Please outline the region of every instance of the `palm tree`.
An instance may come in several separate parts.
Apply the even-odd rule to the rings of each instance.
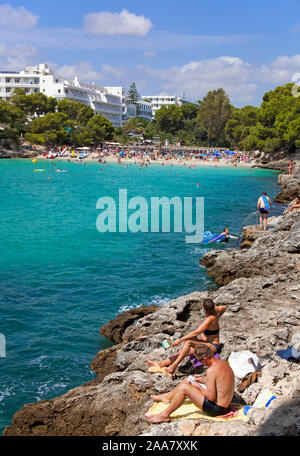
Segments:
[[[142,122],[142,120],[136,117],[131,117],[126,121],[122,127],[123,132],[129,134],[127,133],[131,133],[134,131],[135,134],[139,134],[142,133],[145,127],[144,122]]]

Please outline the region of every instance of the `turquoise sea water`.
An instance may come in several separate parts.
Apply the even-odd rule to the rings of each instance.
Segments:
[[[137,165],[124,166],[90,163],[86,165],[56,161],[56,166],[69,172],[56,173],[54,163],[47,161],[34,164],[29,160],[0,160],[1,211],[0,226],[0,333],[6,337],[6,357],[0,358],[0,432],[9,424],[14,413],[26,403],[52,398],[96,377],[89,366],[98,351],[112,344],[99,334],[99,328],[122,311],[142,305],[159,304],[196,290],[204,290],[215,285],[206,277],[205,269],[199,265],[199,258],[211,248],[228,248],[236,245],[234,240],[229,245],[219,244],[208,246],[185,243],[185,233],[99,233],[96,228],[96,219],[100,212],[95,205],[100,196],[109,196],[118,199],[118,189],[127,189],[128,197],[143,196],[149,201],[152,196],[205,197],[205,230],[220,232],[228,225],[232,234],[239,234],[242,220],[251,212],[255,211],[257,198],[261,191],[266,191],[272,199],[278,191],[277,172],[271,170],[203,167],[190,168],[179,165],[162,166],[157,164],[142,169]],[[34,168],[45,168],[46,172],[33,172]],[[273,215],[280,210],[273,208]]]

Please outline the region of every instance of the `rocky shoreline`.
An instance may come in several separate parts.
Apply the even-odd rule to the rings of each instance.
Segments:
[[[99,352],[91,364],[91,369],[96,372],[97,378],[58,397],[25,405],[13,415],[12,423],[4,429],[4,436],[66,436],[92,435],[105,436],[174,436],[193,435],[226,436],[245,435],[249,436],[266,435],[300,435],[300,398],[299,363],[288,362],[277,355],[276,351],[291,345],[300,351],[300,332],[299,328],[300,312],[300,210],[277,217],[272,228],[249,241],[246,249],[212,250],[200,259],[200,264],[207,269],[207,273],[220,287],[212,291],[195,292],[171,301],[163,305],[133,310],[121,315],[101,329],[101,333],[115,342],[115,346]],[[250,408],[247,422],[239,421],[216,422],[208,419],[178,420],[156,425],[150,423],[144,415],[153,403],[150,395],[164,392],[172,388],[187,375],[195,371],[188,360],[180,367],[175,381],[164,374],[152,374],[148,372],[147,358],[161,359],[167,355],[160,342],[170,336],[180,337],[198,326],[203,319],[202,304],[203,297],[209,297],[219,304],[228,304],[228,309],[222,318],[221,342],[225,344],[220,356],[226,360],[233,351],[250,350],[258,356],[262,365],[260,377],[242,393],[238,392],[238,378],[236,384],[234,402],[251,406],[261,391],[267,388],[276,396],[267,409]],[[278,177],[282,186],[280,199],[287,203],[300,193],[300,161],[296,161],[294,176]],[[170,348],[168,354],[173,354],[176,349]],[[280,169],[286,170],[286,160]],[[247,241],[246,233],[243,241]]]

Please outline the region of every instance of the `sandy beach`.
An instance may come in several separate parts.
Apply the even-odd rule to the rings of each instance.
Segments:
[[[160,157],[155,160],[151,159],[144,160],[140,158],[122,158],[115,156],[109,155],[101,158],[103,159],[102,164],[109,163],[119,163],[120,165],[137,164],[145,166],[146,165],[163,165],[161,166],[170,165],[179,165],[189,167],[205,166],[216,167],[224,166],[226,167],[249,168],[256,166],[255,160],[248,162],[247,161],[233,162],[230,160],[216,160],[218,159],[203,160],[194,158],[188,159],[181,159],[172,158],[168,159]],[[99,157],[93,156],[89,156],[83,159],[79,159],[72,157],[57,157],[53,159],[47,159],[51,162],[52,160],[56,161],[85,162],[99,162],[100,165]],[[34,158],[38,160],[45,160],[44,155],[40,155]]]

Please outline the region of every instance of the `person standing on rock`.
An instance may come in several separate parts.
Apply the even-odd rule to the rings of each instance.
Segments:
[[[292,160],[290,160],[288,164],[288,174],[290,174],[290,176],[293,172],[293,164],[294,164]]]
[[[194,351],[197,345],[201,343],[207,344],[213,353],[217,353],[220,352],[222,346],[219,340],[219,319],[227,309],[227,305],[216,306],[212,300],[208,298],[203,300],[203,308],[206,315],[205,319],[201,325],[192,332],[181,338],[175,340],[172,345],[174,347],[179,346],[183,341],[184,343],[182,349],[177,354],[162,361],[152,361],[148,359],[147,361],[150,367],[156,367],[165,368],[166,372],[173,375],[181,361],[186,357],[194,354]]]
[[[268,197],[266,192],[262,192],[262,194],[259,198],[257,204],[257,212],[260,212],[260,229],[263,230],[267,230],[267,222],[269,211],[271,207],[272,204],[270,198]]]
[[[204,366],[208,367],[205,379],[199,375],[195,375],[192,384],[187,378],[170,392],[158,395],[151,395],[152,399],[163,402],[170,405],[164,411],[158,414],[151,414],[147,413],[146,415],[152,423],[169,422],[171,414],[180,407],[187,397],[201,410],[212,417],[225,415],[230,412],[230,406],[234,393],[235,379],[234,374],[230,366],[226,361],[216,359],[210,348],[206,344],[202,343],[195,348],[195,356]],[[206,388],[200,385],[204,384]]]

